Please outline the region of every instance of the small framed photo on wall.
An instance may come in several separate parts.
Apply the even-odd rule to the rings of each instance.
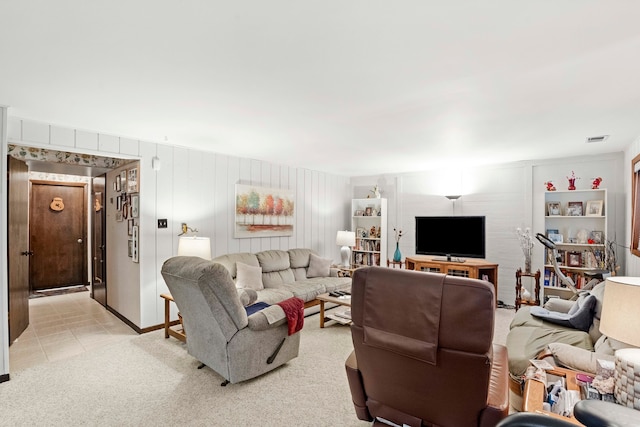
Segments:
[[[136,193],[135,195],[131,195],[131,199],[130,203],[131,207],[131,218],[138,218],[139,214],[139,197]]]
[[[127,192],[130,193],[134,192],[138,192],[138,169],[139,168],[135,167],[130,169],[127,172]]]

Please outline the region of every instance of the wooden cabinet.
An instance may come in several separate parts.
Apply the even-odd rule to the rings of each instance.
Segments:
[[[498,282],[498,264],[492,263],[479,259],[466,259],[465,262],[456,262],[443,260],[429,256],[416,255],[411,257],[407,257],[405,262],[407,270],[411,270],[440,273],[454,276],[471,278],[485,280],[491,282],[494,286],[496,300],[497,302]]]
[[[545,233],[556,245],[560,259],[559,266],[564,274],[572,278],[578,289],[589,281],[585,274],[598,272],[605,269],[606,263],[606,256],[605,245],[607,237],[607,193],[606,189],[590,189],[584,190],[545,191],[545,210],[544,215]],[[560,280],[554,271],[551,251],[545,249],[543,280],[543,289],[544,295],[555,295],[561,298],[570,298],[574,294]]]
[[[356,244],[352,251],[352,266],[356,268],[363,266],[382,266],[387,258],[387,200],[383,198],[371,198],[367,199],[352,199],[352,230],[356,235]]]

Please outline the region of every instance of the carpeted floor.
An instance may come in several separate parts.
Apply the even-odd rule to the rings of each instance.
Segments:
[[[356,419],[344,370],[344,361],[352,349],[349,327],[333,324],[322,330],[318,327],[318,314],[305,318],[299,356],[275,371],[246,382],[219,387],[223,378],[208,368],[197,370],[198,361],[188,355],[183,344],[173,338],[165,339],[161,330],[128,339],[117,344],[60,361],[47,363],[12,373],[10,381],[0,385],[0,425],[14,426],[63,425],[115,425],[132,426],[161,425],[228,426],[232,425],[365,426],[369,424]],[[503,343],[513,311],[498,309],[496,316],[495,341]]]

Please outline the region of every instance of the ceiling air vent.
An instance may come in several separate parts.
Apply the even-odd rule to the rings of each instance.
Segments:
[[[603,142],[610,136],[608,135],[604,135],[600,136],[589,137],[586,139],[586,143],[596,143]]]

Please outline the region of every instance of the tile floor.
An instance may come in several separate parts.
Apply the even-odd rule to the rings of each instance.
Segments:
[[[89,292],[80,292],[65,295],[41,297],[29,300],[30,323],[27,329],[9,348],[10,371],[21,370],[44,362],[63,359],[138,335],[137,333],[89,296]]]

